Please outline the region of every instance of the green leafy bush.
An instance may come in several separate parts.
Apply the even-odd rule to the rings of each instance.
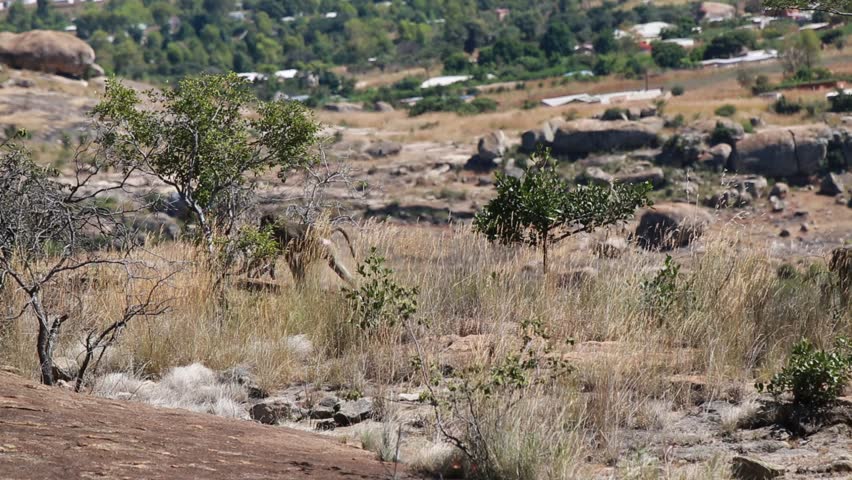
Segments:
[[[418,291],[417,287],[405,287],[399,284],[393,277],[394,271],[385,265],[385,258],[379,255],[374,247],[367,258],[358,266],[357,271],[362,278],[357,288],[344,288],[344,294],[349,303],[351,311],[350,322],[363,330],[374,330],[384,327],[391,327],[414,316],[417,310],[417,299]]]
[[[684,94],[685,92],[685,88],[681,85],[675,85],[671,88],[671,92],[673,96],[680,96]]]
[[[804,406],[818,408],[833,404],[841,394],[852,374],[852,354],[849,341],[841,336],[836,342],[835,348],[830,351],[818,349],[807,339],[803,339],[795,345],[787,364],[779,373],[775,374],[767,385],[760,383],[756,385],[758,391],[766,391],[776,396],[789,392],[792,393],[794,403]]]
[[[630,218],[636,209],[647,205],[651,185],[647,183],[635,185],[617,184],[611,187],[604,187],[595,185],[571,187],[556,171],[549,151],[541,150],[531,157],[532,165],[521,179],[498,173],[495,185],[498,194],[475,217],[474,226],[477,231],[484,234],[489,240],[507,244],[521,243],[541,249],[543,258],[543,272],[547,273],[547,256],[549,246],[579,232],[590,232],[599,227],[613,224]]]
[[[799,113],[803,107],[800,102],[788,100],[785,96],[781,96],[772,106],[773,111],[779,114],[786,115],[791,115]]]
[[[852,111],[852,94],[848,94],[844,91],[838,90],[837,95],[830,98],[830,110],[833,112],[847,112]]]
[[[719,116],[725,117],[729,117],[733,116],[736,112],[736,107],[730,104],[726,104],[717,108],[714,113]]]
[[[679,290],[679,285],[680,265],[676,263],[670,255],[666,255],[664,265],[651,280],[644,281],[641,285],[644,302],[650,310],[657,313],[666,311],[673,303]]]
[[[710,143],[714,145],[722,143],[733,145],[736,143],[736,137],[737,133],[735,129],[730,128],[721,122],[717,122],[710,137]]]

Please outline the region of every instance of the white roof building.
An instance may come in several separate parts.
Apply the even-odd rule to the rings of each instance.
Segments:
[[[251,82],[263,81],[267,79],[267,76],[264,74],[256,72],[243,72],[237,74],[238,77],[245,79]]]
[[[643,24],[639,24],[632,27],[631,30],[636,36],[646,40],[659,38],[663,30],[671,28],[671,24],[664,22],[656,21],[658,22],[651,22]]]
[[[434,77],[427,80],[421,83],[420,88],[424,89],[427,88],[431,88],[439,86],[447,86],[452,84],[469,80],[472,77],[468,75],[457,75],[455,76],[446,76]]]
[[[662,89],[651,89],[647,90],[625,91],[600,94],[589,94],[585,93],[547,99],[543,99],[542,103],[547,106],[556,107],[576,102],[585,103],[600,103],[605,105],[613,103],[655,99],[663,95]]]
[[[674,43],[684,48],[689,49],[694,48],[695,44],[695,40],[690,38],[673,38],[671,39],[662,40],[662,42],[669,43]]]
[[[285,79],[290,79],[295,78],[299,71],[296,69],[285,69],[274,72],[274,76],[278,79],[284,80]]]
[[[757,62],[764,61],[777,58],[779,53],[775,50],[753,50],[755,51],[750,51],[745,55],[731,58],[715,59],[706,60],[699,63],[703,66],[719,66],[734,65],[742,63]]]

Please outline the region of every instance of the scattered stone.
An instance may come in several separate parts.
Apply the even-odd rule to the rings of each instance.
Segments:
[[[842,194],[844,191],[844,186],[839,176],[833,173],[830,173],[821,179],[820,188],[817,194],[828,196],[836,196]]]
[[[646,106],[641,109],[640,114],[640,118],[656,117],[658,113],[658,111],[656,107],[652,106]]]
[[[506,136],[502,130],[497,130],[481,138],[478,143],[477,150],[477,155],[484,161],[489,161],[501,158],[504,156],[508,147]]]
[[[723,184],[732,188],[734,188],[741,192],[745,192],[756,198],[761,198],[768,187],[768,182],[765,177],[757,175],[750,175],[746,176],[735,176],[724,179]]]
[[[781,212],[785,210],[786,206],[785,202],[777,196],[773,195],[769,197],[769,202],[771,209],[771,211],[776,213]]]
[[[354,401],[345,402],[333,416],[334,420],[338,426],[350,426],[358,423],[371,417],[373,413],[374,401],[370,398],[364,397]]]
[[[528,153],[535,152],[540,147],[548,147],[552,144],[554,137],[554,131],[550,122],[545,122],[540,128],[529,130],[523,133],[521,137],[521,150]]]
[[[463,168],[466,170],[483,173],[490,172],[500,167],[502,159],[498,158],[492,159],[485,159],[478,155],[474,155],[466,162]]]
[[[786,198],[789,193],[789,187],[786,183],[782,182],[775,183],[770,191],[770,196],[775,196],[782,200]]]
[[[346,113],[359,112],[363,110],[362,106],[358,104],[345,102],[340,102],[338,103],[328,103],[323,107],[326,111],[342,113]]]
[[[378,141],[371,144],[365,151],[367,154],[374,158],[381,158],[396,155],[400,153],[403,147],[401,143],[390,141]]]
[[[765,480],[782,477],[785,473],[785,468],[780,466],[774,465],[756,458],[745,456],[735,456],[732,461],[732,473],[734,478],[741,480]]]
[[[636,236],[643,247],[650,249],[669,249],[687,246],[695,239],[701,236],[712,221],[712,216],[701,208],[691,204],[681,203],[663,203],[645,211],[640,218],[636,231]]]
[[[790,237],[791,234],[789,230],[785,229],[783,229],[779,232],[779,236],[782,238],[785,238]]]
[[[7,87],[30,88],[35,86],[34,82],[28,79],[16,78],[10,78],[1,85],[5,88]]]
[[[835,203],[839,205],[845,205],[847,204],[847,200],[844,195],[837,195],[835,198]]]
[[[421,394],[419,393],[400,393],[397,398],[401,401],[416,402],[420,402],[421,400]]]
[[[626,239],[619,237],[610,237],[595,244],[593,248],[594,254],[600,258],[614,259],[619,258],[626,252],[629,246]]]
[[[79,372],[79,365],[75,359],[68,357],[58,357],[53,360],[53,367],[52,369],[54,377],[58,380],[69,381],[76,379]]]
[[[656,167],[631,173],[618,174],[614,177],[615,182],[629,184],[637,184],[649,182],[656,190],[665,184],[665,176],[662,168]]]
[[[341,404],[340,400],[334,396],[326,396],[315,405],[309,412],[308,416],[312,419],[322,420],[323,419],[331,419],[339,409]]]
[[[395,111],[394,107],[389,103],[382,101],[377,101],[374,105],[375,110],[378,112],[391,112]]]
[[[751,117],[749,120],[752,127],[758,128],[766,126],[766,123],[762,117],[757,116],[755,117]]]
[[[604,171],[599,167],[592,166],[585,169],[583,173],[576,178],[577,183],[607,186],[613,184],[614,176]]]
[[[330,431],[336,429],[336,424],[334,420],[330,418],[324,419],[315,423],[315,430],[320,431]]]
[[[810,228],[807,223],[802,223],[800,226],[800,231],[805,233],[809,231],[810,229]]]
[[[236,384],[242,387],[247,391],[249,398],[256,399],[265,398],[269,396],[269,392],[259,386],[255,378],[248,367],[242,366],[237,366],[218,373],[220,383],[231,383]]]
[[[599,272],[594,267],[584,267],[557,274],[556,285],[560,288],[570,288],[582,285],[596,278]]]
[[[275,425],[285,421],[293,420],[302,415],[296,415],[299,411],[298,407],[290,400],[285,398],[276,397],[266,399],[252,406],[249,412],[252,419],[261,423],[271,425]]]

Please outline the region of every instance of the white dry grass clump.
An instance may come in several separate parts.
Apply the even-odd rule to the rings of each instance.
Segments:
[[[110,373],[95,380],[93,394],[109,398],[138,401],[160,407],[184,409],[197,412],[209,413],[224,417],[248,419],[248,415],[246,406],[247,394],[243,387],[235,383],[222,382],[216,372],[200,364],[196,363],[187,366],[173,368],[158,382],[143,380],[124,373]]]

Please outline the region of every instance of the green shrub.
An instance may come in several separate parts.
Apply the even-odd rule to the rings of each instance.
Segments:
[[[666,311],[673,303],[679,290],[679,283],[680,265],[676,263],[670,255],[666,255],[666,257],[663,268],[658,272],[653,279],[647,281],[643,281],[641,285],[643,293],[644,302],[650,310],[657,313]]]
[[[782,371],[774,375],[767,385],[760,383],[756,384],[758,391],[766,391],[775,396],[779,396],[787,392],[792,393],[794,403],[807,407],[820,408],[834,403],[841,394],[852,374],[852,357],[848,340],[842,337],[837,339],[835,348],[831,351],[818,349],[804,338],[794,346],[791,356]]]
[[[717,108],[714,113],[718,116],[729,117],[733,116],[736,112],[736,107],[730,104],[726,104]]]
[[[351,311],[349,322],[363,330],[374,330],[384,327],[392,327],[411,318],[417,312],[417,299],[418,291],[417,287],[403,287],[393,277],[393,270],[385,266],[385,257],[378,255],[374,246],[367,258],[358,267],[357,272],[362,278],[357,288],[344,288],[344,294],[349,303]]]
[[[781,96],[772,106],[773,112],[783,115],[791,115],[799,113],[803,108],[802,104],[796,101],[788,100],[785,96]]]
[[[627,117],[627,113],[624,109],[616,107],[612,107],[605,110],[601,117],[602,120],[606,121],[610,121],[621,120]]]
[[[721,122],[717,122],[715,127],[710,137],[710,143],[714,145],[722,143],[726,143],[733,146],[736,142],[736,131],[732,128],[730,128]]]
[[[852,94],[848,94],[841,90],[838,90],[838,95],[830,98],[830,110],[833,112],[847,112],[852,111]]]
[[[680,96],[684,94],[685,92],[685,88],[681,85],[675,85],[671,88],[671,92],[673,96]]]

